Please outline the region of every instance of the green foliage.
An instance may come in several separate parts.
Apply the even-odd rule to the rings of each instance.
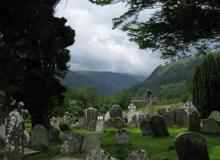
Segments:
[[[154,93],[157,99],[157,101],[168,101],[173,102],[180,101],[184,102],[191,99],[191,91],[192,79],[195,72],[196,67],[203,62],[204,56],[198,56],[194,57],[189,57],[178,60],[174,62],[157,67],[147,79],[140,84],[136,86],[131,88],[129,91],[135,96],[140,97],[144,97],[146,94],[149,87]]]
[[[117,18],[113,18],[113,28],[119,27],[128,34],[131,40],[138,44],[140,49],[146,49],[151,48],[156,50],[160,49],[163,58],[169,58],[169,57],[186,55],[190,50],[193,47],[199,51],[199,53],[209,50],[214,46],[215,47],[219,48],[219,43],[213,43],[212,47],[211,47],[210,43],[215,42],[219,42],[220,24],[220,0],[194,0],[188,1],[166,0],[130,0],[132,1],[116,0],[105,1],[97,0],[89,0],[92,2],[98,4],[111,4],[117,2],[123,2],[127,4],[128,10],[124,14]],[[154,13],[148,18],[143,19],[142,16],[145,11],[150,9],[154,9]]]
[[[202,117],[204,118],[208,117],[213,110],[217,110],[220,111],[220,103],[219,99],[220,95],[219,89],[220,91],[220,58],[219,54],[209,54],[203,63],[199,66],[197,68],[193,81],[193,102],[198,109],[201,113]]]

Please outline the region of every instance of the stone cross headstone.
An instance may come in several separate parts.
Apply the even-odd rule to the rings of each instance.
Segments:
[[[17,111],[13,111],[11,112],[10,112],[6,120],[5,146],[5,160],[23,160],[24,156],[23,136],[24,129],[23,126],[23,119],[21,115]]]
[[[132,142],[132,137],[130,132],[124,129],[121,129],[117,131],[116,134],[116,138],[117,144],[131,144]]]
[[[110,109],[109,113],[110,111],[110,118],[114,118],[118,117],[122,118],[122,110],[120,106],[118,105],[113,105]]]
[[[139,125],[143,136],[152,134],[152,132],[150,124],[150,120],[146,119],[144,119],[144,121],[143,119]]]
[[[152,116],[150,122],[150,124],[152,131],[154,137],[160,137],[169,136],[169,135],[168,131],[167,126],[164,119],[160,116]]]
[[[189,131],[192,131],[199,132],[201,128],[200,125],[200,121],[201,123],[200,117],[198,112],[194,111],[193,114],[192,112],[189,118]]]
[[[212,111],[212,112],[209,117],[210,118],[216,119],[215,120],[220,122],[220,112],[216,111]]]
[[[147,108],[147,114],[150,114],[152,116],[154,114],[153,105],[154,101],[154,97],[152,91],[148,90],[146,98]]]
[[[32,148],[37,150],[42,151],[46,149],[47,151],[49,144],[49,135],[47,129],[43,126],[39,124],[38,124],[36,125],[35,125],[32,131],[31,137],[32,147]]]
[[[208,150],[205,138],[200,134],[196,132],[188,132],[178,135],[175,139],[175,146],[178,157],[179,160],[209,160]]]
[[[96,122],[98,118],[98,113],[96,109],[91,107],[86,109],[85,108],[84,115],[84,124],[87,129],[94,131],[96,128],[95,129],[96,125]]]

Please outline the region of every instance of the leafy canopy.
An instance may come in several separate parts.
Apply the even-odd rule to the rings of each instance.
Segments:
[[[162,58],[167,58],[175,56],[181,56],[186,54],[193,48],[200,52],[204,53],[206,51],[215,48],[219,48],[220,20],[220,0],[151,0],[89,0],[93,3],[101,5],[112,4],[112,3],[123,2],[128,6],[128,11],[119,17],[113,19],[113,28],[121,27],[122,31],[126,31],[131,40],[137,43],[141,49],[146,49],[151,48],[155,50],[159,49],[162,53]],[[150,9],[155,11],[150,18],[144,17],[143,13]]]

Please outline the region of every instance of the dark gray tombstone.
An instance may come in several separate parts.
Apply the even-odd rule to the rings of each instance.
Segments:
[[[132,142],[132,137],[130,132],[124,129],[121,129],[117,131],[116,134],[116,138],[117,144],[131,144]]]
[[[49,141],[52,142],[61,142],[60,134],[60,130],[56,129],[58,128],[52,127],[51,127],[49,131]]]
[[[188,115],[184,108],[178,108],[180,109],[176,109],[175,112],[175,118],[176,124],[180,127],[187,127],[188,125]]]
[[[144,119],[144,121],[143,119],[139,125],[143,136],[152,134],[152,132],[150,124],[150,120],[146,119]]]
[[[122,110],[120,106],[118,105],[113,105],[110,109],[109,114],[110,112],[110,118],[115,118],[119,117],[122,118]]]
[[[21,115],[16,111],[11,111],[6,120],[6,124],[5,143],[5,160],[23,160],[24,158],[24,151],[23,134],[24,130],[23,125],[23,119]]]
[[[79,134],[75,133],[73,133],[70,131],[65,131],[64,134],[64,140],[61,146],[61,148],[60,152],[64,154],[79,154],[81,149],[83,137]]]
[[[91,107],[86,109],[85,108],[84,115],[84,122],[85,128],[89,129],[90,130],[95,130],[96,124],[96,122],[98,118],[98,114],[96,109]]]
[[[40,151],[44,151],[46,149],[47,151],[49,144],[49,135],[47,129],[43,126],[39,124],[38,124],[36,125],[35,125],[32,131],[31,137],[32,147],[32,148]]]
[[[124,127],[124,120],[122,118],[118,117],[116,118],[110,118],[106,123],[106,127],[111,127],[119,129]]]
[[[189,118],[189,131],[192,131],[199,132],[201,128],[200,125],[200,121],[201,123],[200,117],[198,112],[194,111],[195,112],[192,112]]]
[[[167,126],[171,126],[175,124],[175,118],[174,113],[172,110],[171,112],[167,112],[162,115],[162,117],[165,121],[167,125]]]
[[[175,139],[175,146],[179,160],[209,160],[209,158],[207,146],[205,138],[200,134],[196,132],[188,132],[178,135]]]
[[[168,131],[167,126],[164,119],[160,116],[152,116],[150,122],[150,124],[152,131],[154,137],[160,137],[169,136],[169,135]]]
[[[202,127],[201,131],[207,134],[220,134],[220,123],[214,119],[212,118],[208,118],[203,120],[202,121]]]

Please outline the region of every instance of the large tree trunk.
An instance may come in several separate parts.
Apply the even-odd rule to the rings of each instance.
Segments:
[[[38,114],[34,113],[36,114],[31,114],[32,128],[33,129],[35,125],[40,124],[44,126],[48,131],[50,127],[50,123],[49,119],[48,114],[43,113],[45,114],[40,113]]]

